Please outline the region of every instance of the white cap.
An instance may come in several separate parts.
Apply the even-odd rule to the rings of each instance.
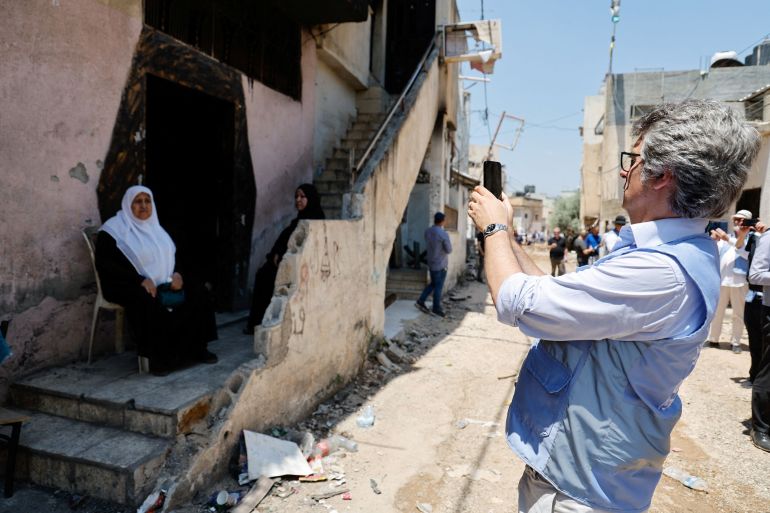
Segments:
[[[736,212],[732,217],[734,218],[747,219],[752,219],[753,217],[752,213],[748,210],[743,209]]]

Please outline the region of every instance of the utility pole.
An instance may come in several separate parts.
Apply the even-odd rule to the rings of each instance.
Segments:
[[[609,54],[609,60],[608,75],[612,75],[612,68],[613,54],[616,38],[615,40],[617,24],[620,20],[620,0],[611,0],[610,12],[611,16],[611,20],[613,24],[613,29],[611,39]]]

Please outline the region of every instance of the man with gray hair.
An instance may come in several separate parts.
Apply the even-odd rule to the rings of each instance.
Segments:
[[[519,327],[524,334],[537,339],[526,356],[508,413],[506,429],[508,444],[527,465],[519,484],[519,511],[533,513],[549,511],[639,513],[648,509],[670,447],[670,435],[683,407],[677,391],[697,361],[719,298],[720,279],[716,246],[705,232],[708,218],[721,216],[740,192],[759,144],[758,134],[728,108],[715,101],[693,101],[662,105],[635,122],[633,150],[620,153],[620,177],[624,182],[623,206],[631,220],[619,231],[620,240],[609,255],[577,272],[554,278],[544,274],[500,226],[512,221],[512,212],[506,197],[502,202],[481,186],[476,188],[469,204],[469,215],[486,234],[486,275],[500,321]]]

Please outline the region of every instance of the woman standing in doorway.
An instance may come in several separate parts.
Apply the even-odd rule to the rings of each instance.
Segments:
[[[297,215],[287,228],[283,230],[270,251],[266,256],[266,261],[259,269],[256,274],[251,308],[249,318],[244,333],[253,334],[255,326],[260,325],[266,310],[269,305],[274,292],[275,281],[279,264],[288,247],[288,242],[299,221],[303,219],[326,219],[320,203],[320,197],[315,187],[311,184],[302,184],[296,189],[294,198]]]

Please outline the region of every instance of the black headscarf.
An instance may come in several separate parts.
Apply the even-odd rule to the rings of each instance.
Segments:
[[[297,189],[303,191],[307,199],[307,205],[302,211],[298,212],[297,219],[325,219],[325,216],[321,206],[320,196],[314,185],[307,183],[299,185]]]
[[[297,187],[297,190],[302,190],[307,199],[307,205],[303,210],[298,212],[297,216],[290,224],[287,228],[282,231],[271,250],[266,256],[269,261],[277,254],[281,259],[287,250],[288,242],[290,237],[300,220],[305,219],[326,219],[320,203],[320,196],[314,185],[306,183]]]

